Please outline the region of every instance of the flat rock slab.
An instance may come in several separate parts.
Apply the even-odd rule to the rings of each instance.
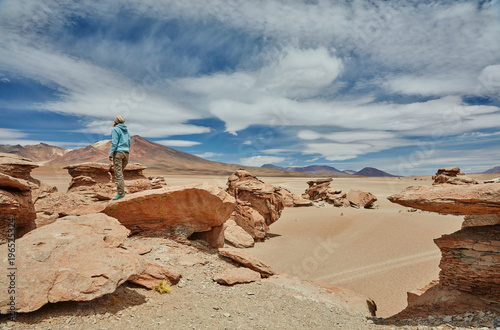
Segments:
[[[203,183],[199,184],[169,187],[130,194],[118,200],[110,202],[102,212],[117,219],[126,227],[136,232],[161,229],[181,225],[192,228],[193,232],[209,231],[215,226],[221,226],[229,217],[235,206],[235,199],[214,183]]]
[[[214,274],[213,280],[220,284],[231,285],[237,284],[241,284],[253,282],[258,280],[261,278],[260,273],[244,267],[232,269],[227,269],[222,272]]]
[[[234,260],[246,267],[258,272],[261,274],[272,275],[276,274],[272,268],[256,258],[252,257],[247,253],[239,249],[233,248],[219,248],[219,254]]]
[[[491,183],[489,184],[481,184],[460,186],[452,185],[438,185],[430,187],[418,186],[410,187],[400,193],[387,197],[391,202],[410,207],[426,211],[435,212],[443,214],[468,215],[496,214],[500,213],[500,183]]]

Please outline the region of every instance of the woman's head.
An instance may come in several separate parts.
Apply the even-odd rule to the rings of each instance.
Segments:
[[[114,122],[113,126],[116,126],[117,124],[121,124],[125,123],[125,120],[123,116],[121,115],[117,115],[114,120]]]

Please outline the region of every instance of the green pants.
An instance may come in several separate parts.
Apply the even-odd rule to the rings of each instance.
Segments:
[[[114,171],[115,173],[117,184],[117,190],[118,194],[120,194],[124,195],[125,193],[125,185],[123,171],[127,164],[128,164],[129,155],[130,154],[125,152],[119,151],[118,151],[114,153],[113,158]]]

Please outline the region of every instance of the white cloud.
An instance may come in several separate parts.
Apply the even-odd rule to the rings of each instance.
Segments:
[[[4,83],[8,83],[11,81],[7,78],[2,78],[1,77],[0,82]]]
[[[211,152],[206,152],[202,154],[197,154],[196,156],[203,158],[210,158],[218,156],[220,156],[223,154]]]
[[[183,140],[160,140],[158,141],[153,141],[155,142],[166,146],[177,147],[189,147],[201,144],[200,142]]]
[[[15,140],[23,138],[27,136],[25,133],[14,129],[0,128],[0,143],[3,144],[11,144],[9,143],[4,142],[2,141],[11,140]]]
[[[285,158],[281,157],[267,156],[255,156],[253,157],[245,158],[241,158],[239,162],[241,164],[245,166],[248,166],[259,167],[265,164],[274,164],[279,163],[285,161]]]

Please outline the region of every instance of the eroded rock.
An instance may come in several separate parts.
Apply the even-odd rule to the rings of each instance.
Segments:
[[[274,275],[275,273],[273,269],[260,260],[239,249],[233,248],[219,248],[218,250],[221,255],[229,258],[236,261],[244,266],[260,273],[264,275]]]
[[[248,248],[254,246],[255,242],[251,235],[247,233],[244,229],[237,225],[234,220],[228,220],[224,225],[224,239],[232,245],[238,248]]]
[[[373,206],[373,205],[377,200],[376,196],[369,192],[366,192],[358,190],[350,190],[347,194],[346,198],[352,206],[359,208],[361,207],[365,208],[369,208]]]
[[[241,284],[253,282],[259,280],[261,276],[258,272],[252,270],[244,267],[239,268],[227,269],[221,272],[214,274],[213,279],[216,282],[220,284],[228,285]]]

